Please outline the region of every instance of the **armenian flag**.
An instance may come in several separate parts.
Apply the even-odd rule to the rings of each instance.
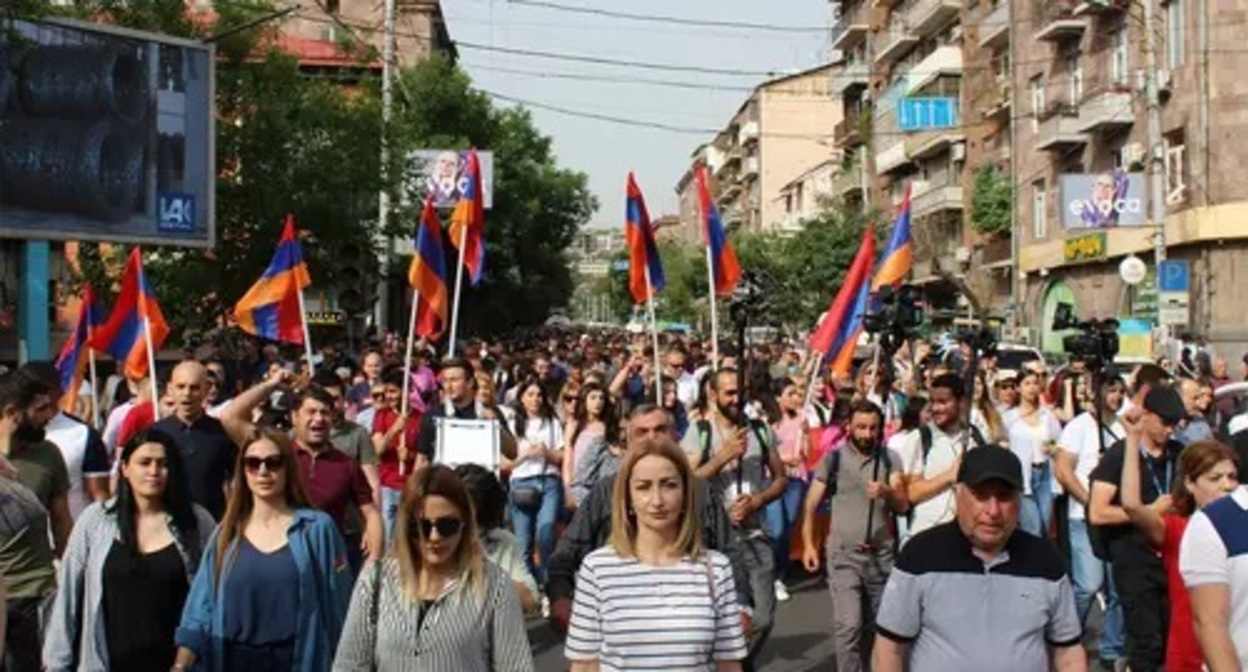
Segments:
[[[741,278],[741,268],[731,244],[726,235],[719,212],[710,196],[705,164],[700,164],[697,169],[696,174],[700,211],[705,239],[710,251],[710,261],[714,283],[713,293],[718,296],[730,295]]]
[[[158,351],[171,330],[145,277],[142,265],[140,248],[136,246],[131,250],[125,267],[120,290],[108,320],[88,339],[88,347],[100,352],[106,352],[123,365],[125,375],[133,380],[145,379],[149,372],[149,356],[144,330],[144,321],[149,326],[152,348]]]
[[[848,271],[842,284],[818,328],[809,341],[811,349],[823,354],[825,362],[837,373],[846,373],[850,369],[856,344],[863,325],[863,319],[870,293],[869,279],[875,256],[874,226],[867,226],[858,251]]]
[[[431,194],[426,200],[414,241],[415,248],[408,275],[409,283],[419,298],[417,303],[416,332],[420,336],[436,338],[441,334],[448,320],[449,307],[444,250],[442,239],[442,229],[435,210],[433,197]]]
[[[85,370],[89,360],[88,340],[97,328],[104,323],[104,311],[98,304],[92,288],[89,283],[83,287],[79,316],[74,330],[60,352],[55,364],[60,374],[60,387],[63,394],[59,404],[65,412],[73,412],[78,398],[78,391],[82,384]]]
[[[481,279],[485,261],[484,225],[485,221],[481,171],[478,155],[476,149],[471,149],[468,154],[465,170],[467,183],[453,212],[449,232],[452,244],[459,248],[463,264],[468,272],[471,284],[476,285]]]
[[[311,283],[296,234],[294,215],[287,216],[277,249],[269,265],[262,276],[235,305],[234,315],[240,329],[252,335],[275,341],[297,344],[304,344],[303,313],[299,293]]]
[[[899,213],[893,225],[889,241],[878,265],[872,285],[873,291],[887,285],[895,288],[900,286],[913,267],[913,246],[911,232],[911,186],[908,182],[905,188],[903,199]]]
[[[665,277],[652,225],[643,195],[636,183],[634,175],[630,171],[626,186],[626,206],[625,231],[630,260],[629,289],[636,303],[645,303],[653,293],[663,289],[665,285]],[[649,272],[648,280],[646,276],[647,268]]]

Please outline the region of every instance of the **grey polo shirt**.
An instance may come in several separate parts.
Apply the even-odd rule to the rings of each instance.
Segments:
[[[873,480],[888,484],[893,476],[902,473],[902,460],[897,452],[889,451],[886,459],[874,457],[883,453],[861,453],[847,442],[843,447],[826,453],[819,462],[813,475],[816,480],[835,487],[836,491],[831,499],[832,511],[828,541],[828,552],[857,551],[867,537],[867,520],[870,504],[867,494],[867,483]],[[875,502],[876,511],[872,517],[871,544],[879,552],[891,553],[894,539],[891,513],[884,498]],[[838,473],[832,473],[834,462],[839,462]]]
[[[1083,635],[1069,578],[1058,555],[1047,542],[1016,529],[1003,552],[989,564],[973,554],[970,543],[955,521],[939,525],[914,536],[902,550],[887,583],[877,618],[878,634],[911,645],[910,672],[998,672],[1004,668],[1014,672],[1049,672],[1051,647],[1079,646]]]

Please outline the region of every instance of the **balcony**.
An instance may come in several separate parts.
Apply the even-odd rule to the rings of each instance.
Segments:
[[[1010,27],[1010,0],[998,0],[997,4],[987,16],[981,21],[979,36],[979,45],[981,49],[1002,50],[1008,47]]]
[[[754,179],[758,178],[760,161],[758,156],[750,156],[744,160],[741,175],[743,179]]]
[[[1088,133],[1129,128],[1134,122],[1134,112],[1131,92],[1125,87],[1106,87],[1086,95],[1078,113],[1081,132]]]
[[[850,52],[864,42],[870,30],[869,9],[865,4],[858,4],[848,9],[847,13],[843,14],[831,30],[831,48]]]
[[[733,147],[723,152],[723,160],[715,172],[715,176],[723,181],[733,181],[727,178],[735,176],[743,157],[743,150],[739,147]]]
[[[1011,106],[1011,88],[1008,78],[999,75],[989,86],[984,87],[983,91],[977,101],[982,117],[987,120],[995,120],[1003,122],[1008,122]]]
[[[1113,14],[1126,11],[1129,6],[1128,0],[1082,0],[1073,8],[1073,16],[1083,16]]]
[[[854,116],[844,119],[834,126],[834,145],[839,149],[848,149],[862,144],[863,140],[861,132],[862,118],[859,114]]]
[[[906,140],[901,140],[876,153],[875,157],[876,169],[876,174],[882,176],[888,174],[911,163],[906,151]]]
[[[937,32],[960,14],[962,4],[960,0],[920,0],[907,12],[907,17],[914,33],[920,38],[929,37]]]
[[[960,211],[964,208],[963,199],[963,191],[960,185],[952,184],[948,177],[932,181],[912,181],[911,204],[912,216],[921,217],[945,211]]]
[[[911,160],[925,160],[949,152],[955,143],[961,142],[965,139],[958,128],[945,128],[943,129],[934,129],[907,134],[903,144],[907,158]]]
[[[1042,150],[1062,150],[1087,143],[1087,136],[1082,132],[1080,115],[1077,107],[1059,101],[1055,101],[1047,107],[1043,116],[1040,121],[1037,133],[1036,148]]]
[[[759,123],[756,121],[750,121],[743,124],[740,128],[737,134],[737,144],[744,146],[757,141],[759,137],[760,131]]]
[[[1080,38],[1088,26],[1083,18],[1074,15],[1072,0],[1041,0],[1041,4],[1037,5],[1034,25],[1041,27],[1035,35],[1036,40],[1056,43]]]
[[[870,66],[864,62],[848,62],[843,65],[840,71],[832,74],[830,87],[833,96],[842,96],[852,89],[857,88],[866,88],[870,82]]]
[[[1008,267],[1011,263],[1012,251],[1011,238],[1007,235],[1000,238],[989,239],[977,246],[977,267],[990,269],[995,268]]]
[[[894,16],[887,27],[878,34],[878,41],[879,47],[874,58],[874,64],[890,64],[895,62],[915,47],[919,41],[919,37],[912,32],[904,19]]]
[[[941,76],[960,76],[963,71],[962,49],[958,46],[940,46],[911,69],[907,91],[907,95],[914,95]]]
[[[841,172],[833,177],[831,186],[832,194],[837,197],[848,198],[858,197],[863,191],[861,168],[857,165],[853,165],[846,168],[842,168]]]

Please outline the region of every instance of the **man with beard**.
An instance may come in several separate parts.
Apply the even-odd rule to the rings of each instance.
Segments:
[[[727,510],[732,524],[732,534],[742,545],[754,604],[753,623],[755,636],[750,641],[750,658],[756,659],[772,628],[776,599],[774,550],[764,528],[763,510],[766,505],[781,496],[788,487],[787,472],[776,449],[777,441],[775,434],[765,422],[745,420],[739,409],[738,375],[736,369],[724,368],[712,375],[707,417],[688,428],[681,444],[698,478],[709,482],[716,497]]]
[[[897,540],[894,532],[893,515],[906,512],[907,507],[900,455],[880,446],[884,413],[871,401],[856,401],[850,408],[850,441],[848,446],[826,453],[817,467],[806,499],[802,521],[803,563],[812,574],[819,569],[820,553],[815,544],[814,524],[817,508],[830,495],[833,512],[827,542],[827,565],[828,583],[832,598],[835,651],[838,672],[856,672],[869,668],[869,636],[894,559]]]
[[[7,622],[4,668],[7,672],[36,672],[40,670],[41,635],[40,624],[56,588],[54,561],[65,549],[72,525],[68,502],[69,484],[68,471],[58,448],[44,439],[44,427],[57,411],[50,390],[37,380],[17,370],[0,377],[0,454],[4,472],[0,477],[0,576],[7,585],[8,595],[5,611]],[[52,530],[51,543],[48,534],[49,518]]]
[[[334,521],[347,544],[349,562],[354,573],[358,573],[364,558],[380,558],[384,541],[382,519],[374,500],[372,490],[362,469],[356,461],[332,445],[331,434],[335,420],[335,398],[319,387],[311,387],[299,393],[290,413],[293,439],[296,447],[295,460],[312,505],[328,514]],[[237,397],[222,417],[222,422],[237,445],[246,445],[255,434],[257,428],[250,422],[251,412],[274,392],[295,382],[294,374],[280,370]],[[363,535],[347,526],[347,511],[352,504],[357,507],[364,520]]]

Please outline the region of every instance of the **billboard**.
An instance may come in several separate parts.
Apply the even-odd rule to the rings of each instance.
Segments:
[[[1120,168],[1095,174],[1065,174],[1059,176],[1059,188],[1061,203],[1061,220],[1063,227],[1068,230],[1113,228],[1120,226],[1140,226],[1147,223],[1145,195],[1145,177],[1143,173],[1128,173]]]
[[[427,149],[411,151],[408,156],[406,182],[409,186],[409,194],[414,198],[424,199],[432,193],[435,205],[439,208],[453,208],[467,186],[467,178],[464,171],[467,164],[468,150],[447,150]],[[492,208],[494,163],[492,152],[477,150],[481,173],[484,208]]]
[[[0,237],[46,240],[52,239],[208,247],[215,242],[214,212],[215,162],[213,147],[214,54],[211,45],[104,25],[57,20],[46,22],[16,21],[0,23]]]

